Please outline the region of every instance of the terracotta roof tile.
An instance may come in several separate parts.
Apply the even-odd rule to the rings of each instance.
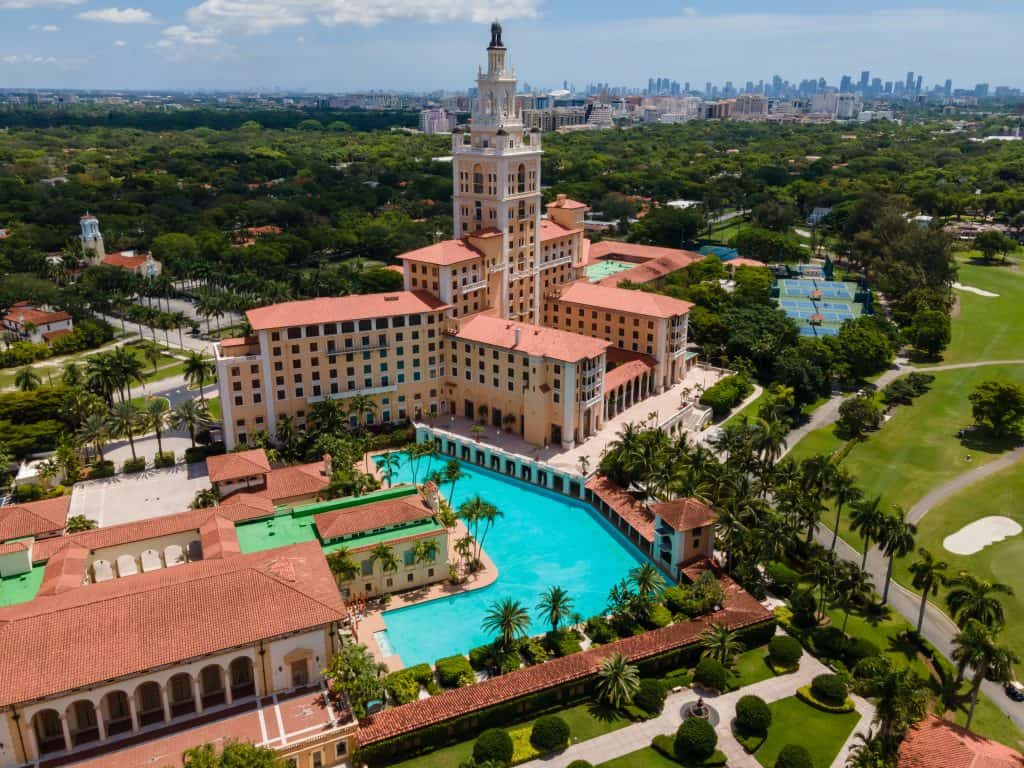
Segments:
[[[615,287],[626,281],[635,284],[645,284],[661,279],[674,272],[684,268],[700,259],[699,254],[693,254],[686,252],[680,252],[665,255],[639,264],[631,268],[610,276],[599,281],[599,285]]]
[[[290,633],[316,628],[343,619],[346,610],[318,543],[309,542],[263,552],[195,563],[96,584],[0,609],[0,647],[22,649],[16,654],[0,654],[0,706],[25,702],[231,648]],[[90,637],[88,653],[82,654],[82,637]]]
[[[541,220],[540,225],[540,231],[539,235],[541,242],[544,242],[569,236],[584,231],[581,229],[570,229],[562,226],[555,222],[547,220]]]
[[[65,526],[71,499],[70,495],[48,499],[0,507],[0,541],[31,536],[39,536],[62,531]]]
[[[570,363],[598,356],[611,346],[609,342],[561,330],[512,321],[481,314],[477,314],[462,321],[456,337],[463,340],[486,344],[503,349],[516,350],[530,355],[541,356]],[[516,336],[517,330],[519,334],[518,342]]]
[[[694,642],[711,622],[722,624],[730,629],[736,629],[771,619],[771,614],[727,577],[720,578],[726,597],[722,611],[692,621],[682,622],[496,677],[464,688],[460,688],[408,704],[385,710],[362,720],[358,738],[362,745],[372,744],[404,733],[452,719],[468,713],[590,676],[595,673],[603,659],[615,653],[621,653],[632,661],[642,660]]]
[[[665,256],[674,257],[687,256],[695,261],[704,258],[698,254],[684,250],[610,240],[604,240],[592,245],[591,252],[591,263],[596,260],[611,259],[640,262],[654,260]]]
[[[595,475],[584,486],[626,521],[644,539],[649,542],[653,541],[653,533],[654,519],[653,515],[646,506],[632,495],[610,479],[602,475]]]
[[[589,209],[590,206],[584,203],[560,195],[556,200],[546,205],[546,208],[560,208],[570,210]]]
[[[667,318],[687,314],[693,305],[689,302],[658,294],[643,291],[623,289],[581,281],[577,281],[561,288],[557,301],[590,307],[594,307],[658,318]]]
[[[249,310],[247,317],[254,331],[283,328],[299,325],[348,321],[437,311],[449,307],[442,301],[426,291],[402,291],[393,293],[384,293],[320,298],[276,304]]]
[[[687,531],[708,526],[714,523],[717,517],[713,510],[707,505],[695,498],[684,498],[650,505],[650,510],[677,531]]]
[[[757,268],[767,268],[766,264],[760,261],[744,257],[738,257],[722,263],[723,265],[730,268],[735,267],[745,266]]]
[[[314,522],[321,539],[327,541],[369,530],[412,522],[433,516],[433,511],[417,494],[393,499],[387,499],[363,505],[335,510],[315,515]]]
[[[106,255],[100,262],[107,266],[134,270],[144,265],[148,260],[149,254],[145,253],[127,252],[120,252]]]
[[[229,481],[268,473],[271,469],[269,461],[264,450],[260,448],[215,456],[211,456],[206,459],[209,478],[211,482],[218,482]]]
[[[37,326],[53,323],[71,320],[70,314],[65,311],[56,311],[42,310],[32,306],[22,306],[11,309],[4,318],[16,324],[23,325],[30,323]]]
[[[85,547],[69,541],[51,557],[47,563],[42,581],[35,597],[50,595],[55,595],[82,587],[85,580],[86,566],[89,556],[89,550]]]
[[[404,261],[412,261],[440,266],[447,266],[483,257],[482,253],[464,240],[445,240],[426,247],[398,255],[397,258]]]
[[[316,495],[322,491],[328,486],[330,479],[325,473],[324,465],[322,461],[308,464],[284,467],[271,470],[266,477],[266,493],[274,504],[280,504],[294,498]]]
[[[216,559],[241,554],[241,550],[235,525],[232,521],[219,514],[212,514],[199,528],[199,533],[203,559]]]
[[[930,715],[908,731],[899,749],[898,764],[901,768],[1024,768],[1024,755],[1010,748],[979,736],[948,721]]]
[[[12,554],[16,552],[31,550],[32,545],[32,539],[13,541],[1,544],[0,545],[0,555]]]

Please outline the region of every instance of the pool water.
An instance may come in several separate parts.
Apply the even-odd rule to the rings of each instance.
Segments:
[[[391,646],[389,635],[387,630],[381,630],[373,633],[374,639],[383,657],[392,656],[395,652],[392,645]]]
[[[463,477],[456,482],[453,508],[477,494],[504,512],[484,539],[484,549],[500,573],[496,582],[486,588],[386,612],[383,616],[390,645],[407,667],[424,662],[432,664],[439,658],[469,651],[494,639],[480,628],[485,613],[491,602],[506,598],[518,599],[534,618],[529,634],[539,634],[550,628],[537,614],[536,604],[541,593],[553,585],[566,589],[574,601],[574,611],[587,618],[605,610],[609,589],[646,558],[587,504],[460,461]],[[421,459],[418,472],[419,483],[434,470],[443,470],[449,458]],[[412,482],[413,472],[404,455],[402,466],[395,474],[395,482]],[[449,495],[449,483],[442,483],[442,493]]]

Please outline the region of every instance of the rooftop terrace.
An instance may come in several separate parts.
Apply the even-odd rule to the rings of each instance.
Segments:
[[[29,572],[0,579],[0,608],[32,600],[36,595],[42,582],[46,564],[36,564]]]

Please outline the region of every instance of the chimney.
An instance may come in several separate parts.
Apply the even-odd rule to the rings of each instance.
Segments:
[[[521,340],[521,330],[518,326],[514,330],[514,347],[519,347]]]
[[[564,204],[567,198],[567,195],[563,193],[559,193],[556,197],[556,203],[559,207]]]

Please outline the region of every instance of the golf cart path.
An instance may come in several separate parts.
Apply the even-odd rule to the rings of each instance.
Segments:
[[[906,521],[916,525],[934,506],[967,487],[1013,465],[1017,462],[1024,459],[1024,445],[1005,453],[997,459],[984,465],[975,468],[932,490],[911,507],[906,516]]]

